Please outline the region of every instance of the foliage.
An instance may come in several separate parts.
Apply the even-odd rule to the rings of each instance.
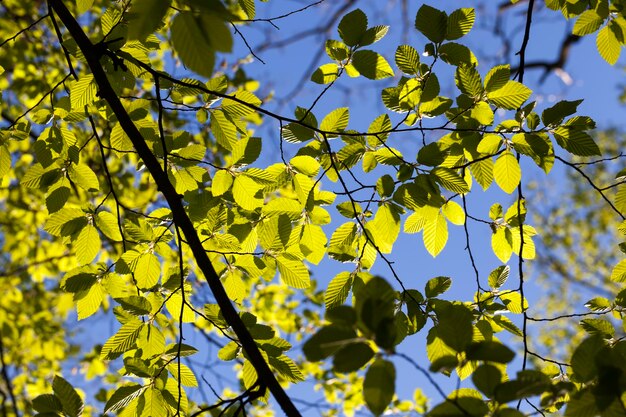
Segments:
[[[3,256],[0,348],[3,415],[80,416],[107,414],[134,416],[273,414],[271,395],[286,416],[300,415],[289,386],[312,381],[327,400],[326,415],[351,414],[366,409],[376,415],[388,412],[437,416],[508,416],[560,412],[572,417],[626,415],[626,342],[623,338],[626,260],[609,254],[596,284],[604,293],[586,302],[589,313],[575,314],[575,301],[567,300],[562,316],[581,318],[580,327],[535,340],[551,340],[534,350],[528,322],[548,320],[534,315],[559,310],[532,305],[526,298],[529,260],[555,268],[582,268],[583,261],[553,259],[563,254],[550,245],[560,235],[544,227],[525,194],[527,173],[535,167],[555,179],[557,162],[573,171],[577,201],[562,230],[583,231],[583,214],[603,216],[598,228],[626,234],[626,188],[622,166],[606,188],[594,184],[606,176],[605,164],[619,149],[598,145],[593,118],[577,113],[581,100],[539,105],[524,80],[524,62],[534,2],[530,0],[519,61],[484,67],[463,40],[479,19],[473,7],[447,11],[421,4],[413,20],[420,42],[395,45],[393,56],[377,45],[392,30],[359,8],[344,11],[338,20],[336,34],[323,45],[328,60],[310,73],[310,81],[325,87],[310,107],[295,106],[293,116],[268,110],[271,96],[237,64],[235,71],[216,64],[237,47],[238,28],[259,21],[254,0],[225,1],[169,0],[46,2],[5,0],[0,28],[2,111],[0,137],[1,215]],[[453,278],[439,275],[419,284],[396,273],[392,259],[400,234],[421,234],[426,252],[437,258],[457,232],[462,231],[477,286],[461,298],[449,295]],[[596,33],[599,54],[614,65],[624,43],[624,6],[621,1],[545,1],[546,6],[574,20],[574,35]],[[314,106],[333,85],[373,80],[386,110],[358,130],[350,107],[337,107],[323,115]],[[470,221],[482,225],[489,237],[479,248],[500,262],[488,273],[479,272],[470,243]],[[407,367],[427,379],[410,400],[399,398],[399,374]],[[225,363],[237,373],[234,381],[217,372],[220,394],[200,375],[206,361]],[[280,145],[269,164],[264,162],[272,135],[260,136],[265,126],[278,126]],[[82,339],[74,331],[77,321],[100,327],[87,338],[103,337],[102,343]],[[413,153],[401,152],[401,135],[408,132],[423,139]],[[468,200],[477,195],[491,207],[476,217],[468,214]],[[326,282],[316,280],[331,260],[342,269]],[[466,386],[448,390],[434,378],[455,376]],[[589,235],[613,241],[616,235],[593,230]],[[569,340],[579,341],[572,349],[557,349]],[[205,389],[210,388],[218,399],[207,400]],[[440,397],[426,398],[427,387]],[[415,342],[426,357],[414,353]]]

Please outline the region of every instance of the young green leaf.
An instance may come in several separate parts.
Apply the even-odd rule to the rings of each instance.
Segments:
[[[400,70],[406,74],[413,75],[417,74],[419,70],[420,60],[419,54],[415,48],[409,45],[401,45],[397,47],[395,54],[395,60],[396,64]]]
[[[99,234],[97,230],[94,226],[88,224],[80,232],[75,242],[77,261],[82,265],[91,263],[101,249],[101,243]]]
[[[581,36],[587,35],[595,32],[601,27],[604,22],[604,18],[603,18],[594,10],[586,10],[579,16],[574,25],[572,32],[574,35]]]
[[[515,156],[510,151],[506,151],[497,158],[494,167],[494,177],[496,182],[502,190],[509,194],[515,191],[521,180],[521,168]]]
[[[448,239],[448,230],[447,223],[443,214],[439,213],[433,219],[427,219],[424,227],[423,238],[425,247],[432,256],[435,257],[442,251],[446,244]]]
[[[312,81],[318,84],[328,84],[335,81],[339,76],[339,67],[334,63],[328,63],[322,65],[315,70],[311,76],[311,81]]]
[[[455,40],[460,38],[467,34],[472,29],[475,19],[475,12],[473,8],[462,8],[454,11],[448,16],[446,38],[448,40]]]
[[[603,27],[597,34],[596,41],[597,50],[604,60],[611,65],[614,65],[618,60],[621,53],[621,43],[616,34],[617,32],[622,30],[611,22],[610,24]]]
[[[530,96],[532,94],[532,90],[520,83],[515,81],[508,81],[501,87],[488,92],[487,95],[489,101],[498,107],[513,110],[519,108]]]

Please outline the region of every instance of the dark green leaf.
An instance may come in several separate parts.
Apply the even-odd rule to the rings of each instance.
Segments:
[[[374,352],[367,343],[359,342],[346,345],[336,352],[333,359],[333,371],[344,373],[357,371],[361,368],[374,357]]]
[[[363,385],[363,396],[367,406],[374,415],[380,415],[384,412],[391,401],[395,392],[395,381],[396,377],[395,368],[392,362],[379,358],[370,366],[366,374]]]

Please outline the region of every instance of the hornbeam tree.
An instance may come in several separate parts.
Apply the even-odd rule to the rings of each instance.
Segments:
[[[371,414],[510,417],[557,414],[573,417],[626,416],[626,259],[615,247],[626,253],[626,173],[618,132],[596,132],[593,118],[577,111],[583,99],[539,102],[524,74],[539,67],[542,80],[568,64],[568,52],[581,37],[594,36],[599,59],[615,66],[626,41],[626,2],[619,0],[514,0],[498,5],[498,13],[516,13],[522,36],[509,36],[499,21],[477,56],[466,41],[490,5],[477,9],[388,1],[401,12],[397,24],[388,26],[379,10],[388,2],[256,2],[252,0],[2,0],[0,18],[0,243],[2,247],[0,274],[0,411],[5,417],[118,415],[126,417]],[[283,49],[304,38],[312,61],[296,88],[317,91],[310,100],[295,91],[276,101],[258,65],[274,70],[292,59]],[[556,61],[526,60],[528,45],[538,41],[532,17],[536,13],[573,21]],[[559,205],[533,176],[538,172],[570,190]],[[289,20],[296,21],[294,32],[277,41],[266,32]],[[483,56],[500,38],[508,51],[493,66]],[[548,275],[551,286],[544,301],[531,302]],[[284,62],[263,62],[262,52],[279,51]],[[421,234],[419,247],[399,244],[412,234]],[[349,92],[342,108],[333,97],[336,90]],[[316,28],[308,16],[321,11],[326,16]],[[369,99],[357,104],[357,88]],[[427,263],[437,272],[425,277]],[[454,281],[464,289],[449,292]],[[282,11],[271,15],[273,3]]]

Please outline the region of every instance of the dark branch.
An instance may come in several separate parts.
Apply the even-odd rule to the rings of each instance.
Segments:
[[[254,340],[231,302],[205,250],[192,222],[186,212],[180,197],[159,162],[146,143],[143,137],[133,122],[110,83],[100,61],[100,57],[94,45],[89,39],[62,0],[49,0],[49,4],[68,30],[82,52],[98,85],[100,96],[108,103],[131,142],[166,200],[172,212],[174,222],[184,235],[200,270],[203,274],[225,318],[239,339],[257,373],[261,385],[259,391],[263,393],[265,386],[269,389],[287,416],[300,416],[299,412],[277,380],[262,355]]]

